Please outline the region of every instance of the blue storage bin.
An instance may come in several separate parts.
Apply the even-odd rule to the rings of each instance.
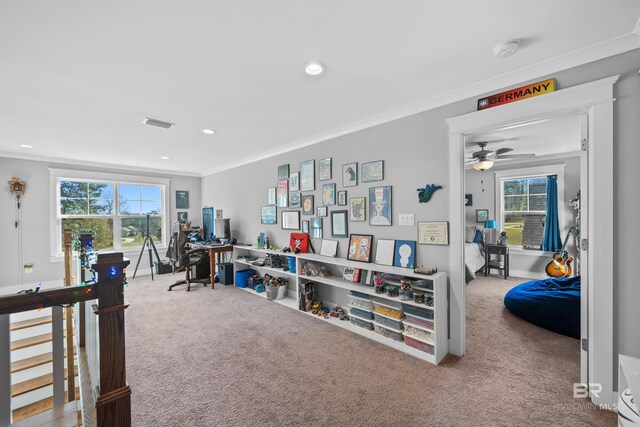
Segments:
[[[242,270],[236,271],[235,278],[235,286],[238,287],[243,288],[247,287],[249,277],[257,273],[254,270],[250,269],[244,269],[246,270]]]

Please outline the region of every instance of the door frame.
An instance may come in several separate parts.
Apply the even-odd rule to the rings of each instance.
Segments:
[[[617,75],[520,101],[447,119],[449,131],[450,193],[450,313],[450,329],[449,352],[460,356],[464,355],[466,342],[466,292],[464,254],[464,135],[520,125],[567,115],[587,115],[589,137],[586,143],[589,151],[588,204],[589,219],[587,229],[589,241],[587,272],[590,285],[587,290],[588,306],[588,377],[590,383],[599,383],[603,390],[597,395],[590,391],[592,401],[597,404],[613,404],[615,398],[613,392],[613,270],[609,268],[594,269],[596,259],[601,266],[613,265],[613,135],[613,86],[620,76]]]

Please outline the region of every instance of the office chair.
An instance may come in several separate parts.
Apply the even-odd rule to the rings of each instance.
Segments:
[[[184,268],[186,272],[185,280],[178,281],[169,287],[168,292],[178,285],[187,284],[187,291],[190,291],[191,286],[191,282],[202,282],[205,287],[210,279],[192,279],[191,275],[192,267],[205,263],[209,265],[209,258],[208,249],[204,248],[199,248],[188,250],[186,246],[187,240],[186,236],[180,230],[172,234],[167,252],[167,257],[172,261],[174,274],[177,268]]]

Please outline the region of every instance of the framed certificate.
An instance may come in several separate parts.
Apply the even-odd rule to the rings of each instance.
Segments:
[[[418,222],[418,241],[420,244],[449,245],[448,223],[447,221],[425,221],[421,222]]]

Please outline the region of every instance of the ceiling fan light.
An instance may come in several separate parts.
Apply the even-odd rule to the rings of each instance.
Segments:
[[[492,168],[494,164],[494,160],[479,160],[478,162],[474,163],[473,164],[473,168],[480,171],[486,170]]]

